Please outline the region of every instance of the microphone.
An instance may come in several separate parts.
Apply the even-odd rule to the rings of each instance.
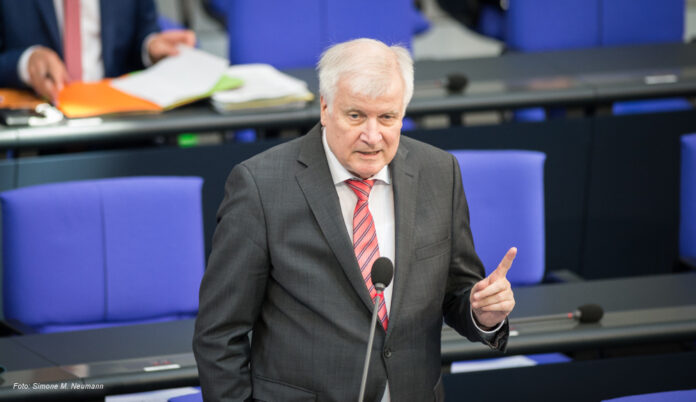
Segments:
[[[377,292],[374,303],[367,348],[362,377],[358,402],[364,401],[364,396],[369,365],[374,338],[376,324],[377,320],[380,301],[383,297],[383,290],[390,284],[393,277],[393,264],[387,257],[380,257],[375,260],[371,269],[371,278]]]
[[[448,93],[452,94],[457,93],[462,93],[468,84],[468,79],[466,75],[459,73],[452,73],[448,74],[444,83],[446,89]]]
[[[393,275],[393,264],[388,258],[384,257],[379,257],[373,264],[371,272],[371,278],[374,285],[378,292],[382,292],[391,282]]]
[[[517,324],[522,324],[532,322],[547,321],[556,320],[571,319],[579,321],[581,323],[596,323],[602,319],[604,312],[602,307],[596,304],[586,304],[579,307],[573,312],[540,316],[519,318],[515,319],[513,318],[509,319],[510,325]]]

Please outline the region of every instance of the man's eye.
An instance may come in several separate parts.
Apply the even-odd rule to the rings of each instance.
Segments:
[[[348,116],[350,119],[359,119],[360,117],[361,116],[357,113],[349,113]]]

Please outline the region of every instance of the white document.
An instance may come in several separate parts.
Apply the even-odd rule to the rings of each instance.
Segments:
[[[451,373],[458,373],[491,370],[507,368],[532,366],[537,365],[537,362],[523,355],[518,356],[514,356],[481,360],[465,361],[452,363],[451,368]]]
[[[305,82],[279,71],[270,65],[266,64],[244,64],[231,66],[227,69],[226,74],[232,77],[238,78],[243,81],[243,85],[237,89],[216,92],[212,97],[212,101],[222,104],[242,103],[257,100],[271,99],[287,97],[303,97],[312,96],[308,90]]]
[[[222,76],[229,65],[229,61],[200,50],[180,45],[178,55],[168,57],[143,71],[110,81],[111,85],[121,91],[145,99],[163,107],[167,107],[181,101],[205,94],[211,90]]]

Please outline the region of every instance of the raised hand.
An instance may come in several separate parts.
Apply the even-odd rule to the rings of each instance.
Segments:
[[[484,327],[483,329],[490,329],[496,326],[506,318],[514,308],[515,302],[513,293],[510,283],[506,277],[507,274],[517,253],[517,249],[513,247],[508,250],[498,266],[489,276],[475,284],[471,291],[470,300],[474,315],[478,323]]]

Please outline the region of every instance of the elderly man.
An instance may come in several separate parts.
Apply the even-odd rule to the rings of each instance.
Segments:
[[[440,346],[442,319],[471,341],[481,341],[497,349],[505,349],[508,331],[506,318],[514,306],[513,292],[505,276],[517,251],[512,247],[494,273],[483,280],[484,269],[475,252],[468,220],[468,211],[456,160],[446,152],[400,135],[402,120],[413,91],[413,64],[406,49],[369,39],[360,39],[332,46],[322,56],[318,66],[321,98],[321,123],[304,136],[260,154],[234,167],[227,181],[225,197],[220,207],[213,248],[200,291],[200,310],[196,324],[194,346],[204,398],[211,401],[256,399],[270,401],[345,401],[357,399],[370,326],[374,292],[370,275],[372,264],[380,255],[394,261],[394,281],[385,291],[386,302],[380,309],[366,390],[366,401],[414,401],[443,400]]]

